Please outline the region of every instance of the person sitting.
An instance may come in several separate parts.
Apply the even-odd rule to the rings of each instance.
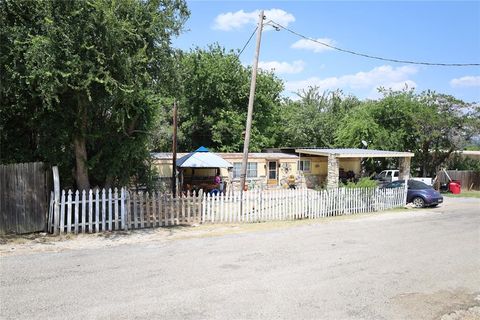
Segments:
[[[219,193],[223,192],[223,180],[221,176],[219,171],[217,171],[217,173],[214,179],[215,188],[219,190],[217,191],[221,192]]]
[[[288,178],[288,183],[289,189],[296,189],[296,180],[294,175],[292,173]]]

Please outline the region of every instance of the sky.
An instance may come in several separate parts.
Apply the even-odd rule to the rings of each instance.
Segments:
[[[257,25],[260,10],[265,10],[266,22],[271,20],[307,37],[347,50],[391,59],[439,63],[480,64],[480,1],[461,2],[433,1],[404,1],[400,2],[386,1],[334,1],[198,1],[187,1],[191,15],[185,26],[185,32],[172,42],[175,47],[186,50],[198,47],[205,48],[210,44],[217,43],[229,50],[240,50],[245,44]],[[352,94],[362,99],[374,99],[380,96],[377,89],[381,86],[398,90],[406,87],[413,88],[418,92],[429,90],[452,95],[467,102],[480,102],[480,66],[454,67],[427,66],[376,60],[340,52],[304,39],[285,30],[276,31],[267,25],[262,34],[259,67],[266,70],[273,70],[285,85],[284,95],[294,98],[297,92],[310,86],[317,86],[322,90],[333,90],[340,89],[346,94]],[[243,65],[251,65],[254,57],[255,35],[240,57]]]

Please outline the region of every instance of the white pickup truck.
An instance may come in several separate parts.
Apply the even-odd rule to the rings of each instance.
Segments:
[[[384,170],[377,175],[376,175],[375,179],[384,182],[390,182],[399,180],[399,170]],[[432,178],[422,177],[410,177],[411,180],[415,180],[423,182],[428,185],[432,186]]]

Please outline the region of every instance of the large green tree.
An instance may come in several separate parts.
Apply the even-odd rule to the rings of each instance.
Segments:
[[[282,146],[313,146],[327,148],[335,147],[335,132],[338,125],[349,110],[360,104],[359,100],[352,96],[346,96],[340,91],[326,91],[322,92],[318,87],[310,87],[297,93],[299,99],[293,100],[288,99],[284,101],[281,110],[281,130],[279,130],[278,144]]]
[[[418,94],[411,90],[395,91],[383,90],[383,97],[378,100],[364,102],[356,108],[351,110],[339,125],[336,131],[336,145],[344,147],[362,147],[362,141],[367,142],[369,148],[388,150],[410,151],[415,153],[413,160],[413,168],[420,168],[419,174],[426,176],[434,176],[438,167],[442,165],[453,151],[461,149],[468,143],[471,138],[479,134],[478,127],[478,109],[474,105],[467,103],[448,95],[427,91]]]
[[[178,85],[182,93],[179,98],[179,149],[186,151],[192,150],[203,145],[216,151],[231,152],[242,150],[248,102],[250,83],[251,69],[242,65],[237,55],[233,52],[227,51],[218,45],[212,45],[205,49],[197,48],[183,54],[179,61],[181,73]],[[259,151],[264,148],[275,144],[275,131],[277,127],[277,109],[280,104],[280,95],[283,89],[283,83],[270,72],[259,71],[257,78],[250,150]],[[158,143],[156,149],[169,151],[171,138],[157,139]],[[164,129],[165,125],[157,125],[157,132],[163,133],[163,137],[169,137],[169,132]],[[160,123],[168,124],[168,119],[161,118]]]
[[[135,174],[143,170],[148,154],[147,134],[152,125],[152,120],[161,103],[161,97],[172,95],[176,73],[174,53],[171,47],[171,37],[179,34],[188,15],[188,10],[183,0],[100,0],[78,1],[49,0],[39,1],[14,1],[5,0],[0,2],[0,47],[1,83],[0,94],[1,162],[9,162],[41,160],[60,165],[65,182],[73,176],[78,188],[85,189],[92,183],[101,185],[127,182]]]

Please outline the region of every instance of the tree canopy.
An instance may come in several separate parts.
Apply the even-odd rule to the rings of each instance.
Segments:
[[[2,85],[0,91],[2,105],[0,111],[2,135],[1,152],[2,162],[41,160],[60,165],[67,182],[73,168],[76,185],[81,189],[89,188],[90,183],[99,184],[126,183],[130,178],[142,170],[148,157],[147,136],[160,98],[171,94],[175,72],[175,56],[170,44],[171,37],[179,34],[189,13],[184,0],[158,0],[138,1],[134,0],[46,1],[7,1],[0,2],[1,22],[1,78]]]
[[[410,151],[415,153],[413,160],[413,167],[421,169],[420,175],[434,176],[439,166],[446,161],[452,152],[464,148],[478,132],[478,110],[472,105],[448,95],[427,91],[418,94],[413,90],[394,91],[388,90],[383,90],[383,98],[373,101],[366,101],[350,111],[339,124],[335,140],[337,145],[343,147],[362,147],[362,141],[367,142],[369,148],[388,150]]]
[[[281,127],[278,131],[280,135],[277,140],[280,145],[287,146],[320,146],[326,148],[330,148],[335,146],[335,134],[338,124],[348,111],[361,103],[358,99],[352,96],[346,96],[340,91],[329,91],[321,92],[318,87],[310,87],[298,92],[298,100],[293,101],[289,99],[284,101],[284,107],[280,109]]]
[[[150,151],[171,151],[171,104],[176,100],[179,105],[179,151],[191,151],[202,145],[215,151],[238,152],[242,150],[252,67],[242,65],[236,52],[226,50],[217,44],[185,51],[171,48],[171,39],[180,34],[189,13],[184,0],[107,0],[72,1],[55,0],[25,1],[3,0],[0,4],[0,163],[42,161],[60,166],[63,185],[85,189],[92,185],[124,185],[134,180],[144,181],[148,175]],[[250,151],[259,151],[268,147],[308,146],[325,147],[372,148],[415,152],[413,167],[420,168],[421,175],[433,175],[438,166],[442,165],[453,151],[479,142],[479,105],[467,103],[449,95],[427,91],[419,93],[407,89],[402,91],[382,90],[381,99],[361,101],[338,90],[325,92],[317,88],[304,88],[295,99],[282,97],[283,83],[274,73],[260,70],[257,79]],[[384,161],[383,166],[394,165]]]
[[[205,49],[197,48],[183,53],[179,59],[180,79],[178,85],[182,93],[178,96],[179,104],[179,150],[193,150],[203,145],[216,151],[229,152],[240,151],[243,147],[243,135],[247,112],[250,82],[251,69],[242,65],[237,55],[233,52],[228,52],[223,48],[215,44]],[[257,82],[254,105],[255,109],[252,126],[252,135],[250,149],[254,152],[276,144],[274,132],[277,126],[278,109],[280,105],[280,95],[283,89],[283,83],[275,76],[269,72],[260,71],[257,77]],[[171,150],[171,132],[165,129],[169,119],[159,118],[160,125],[156,126],[156,133],[160,132],[164,139],[157,139],[156,149],[163,150]]]

